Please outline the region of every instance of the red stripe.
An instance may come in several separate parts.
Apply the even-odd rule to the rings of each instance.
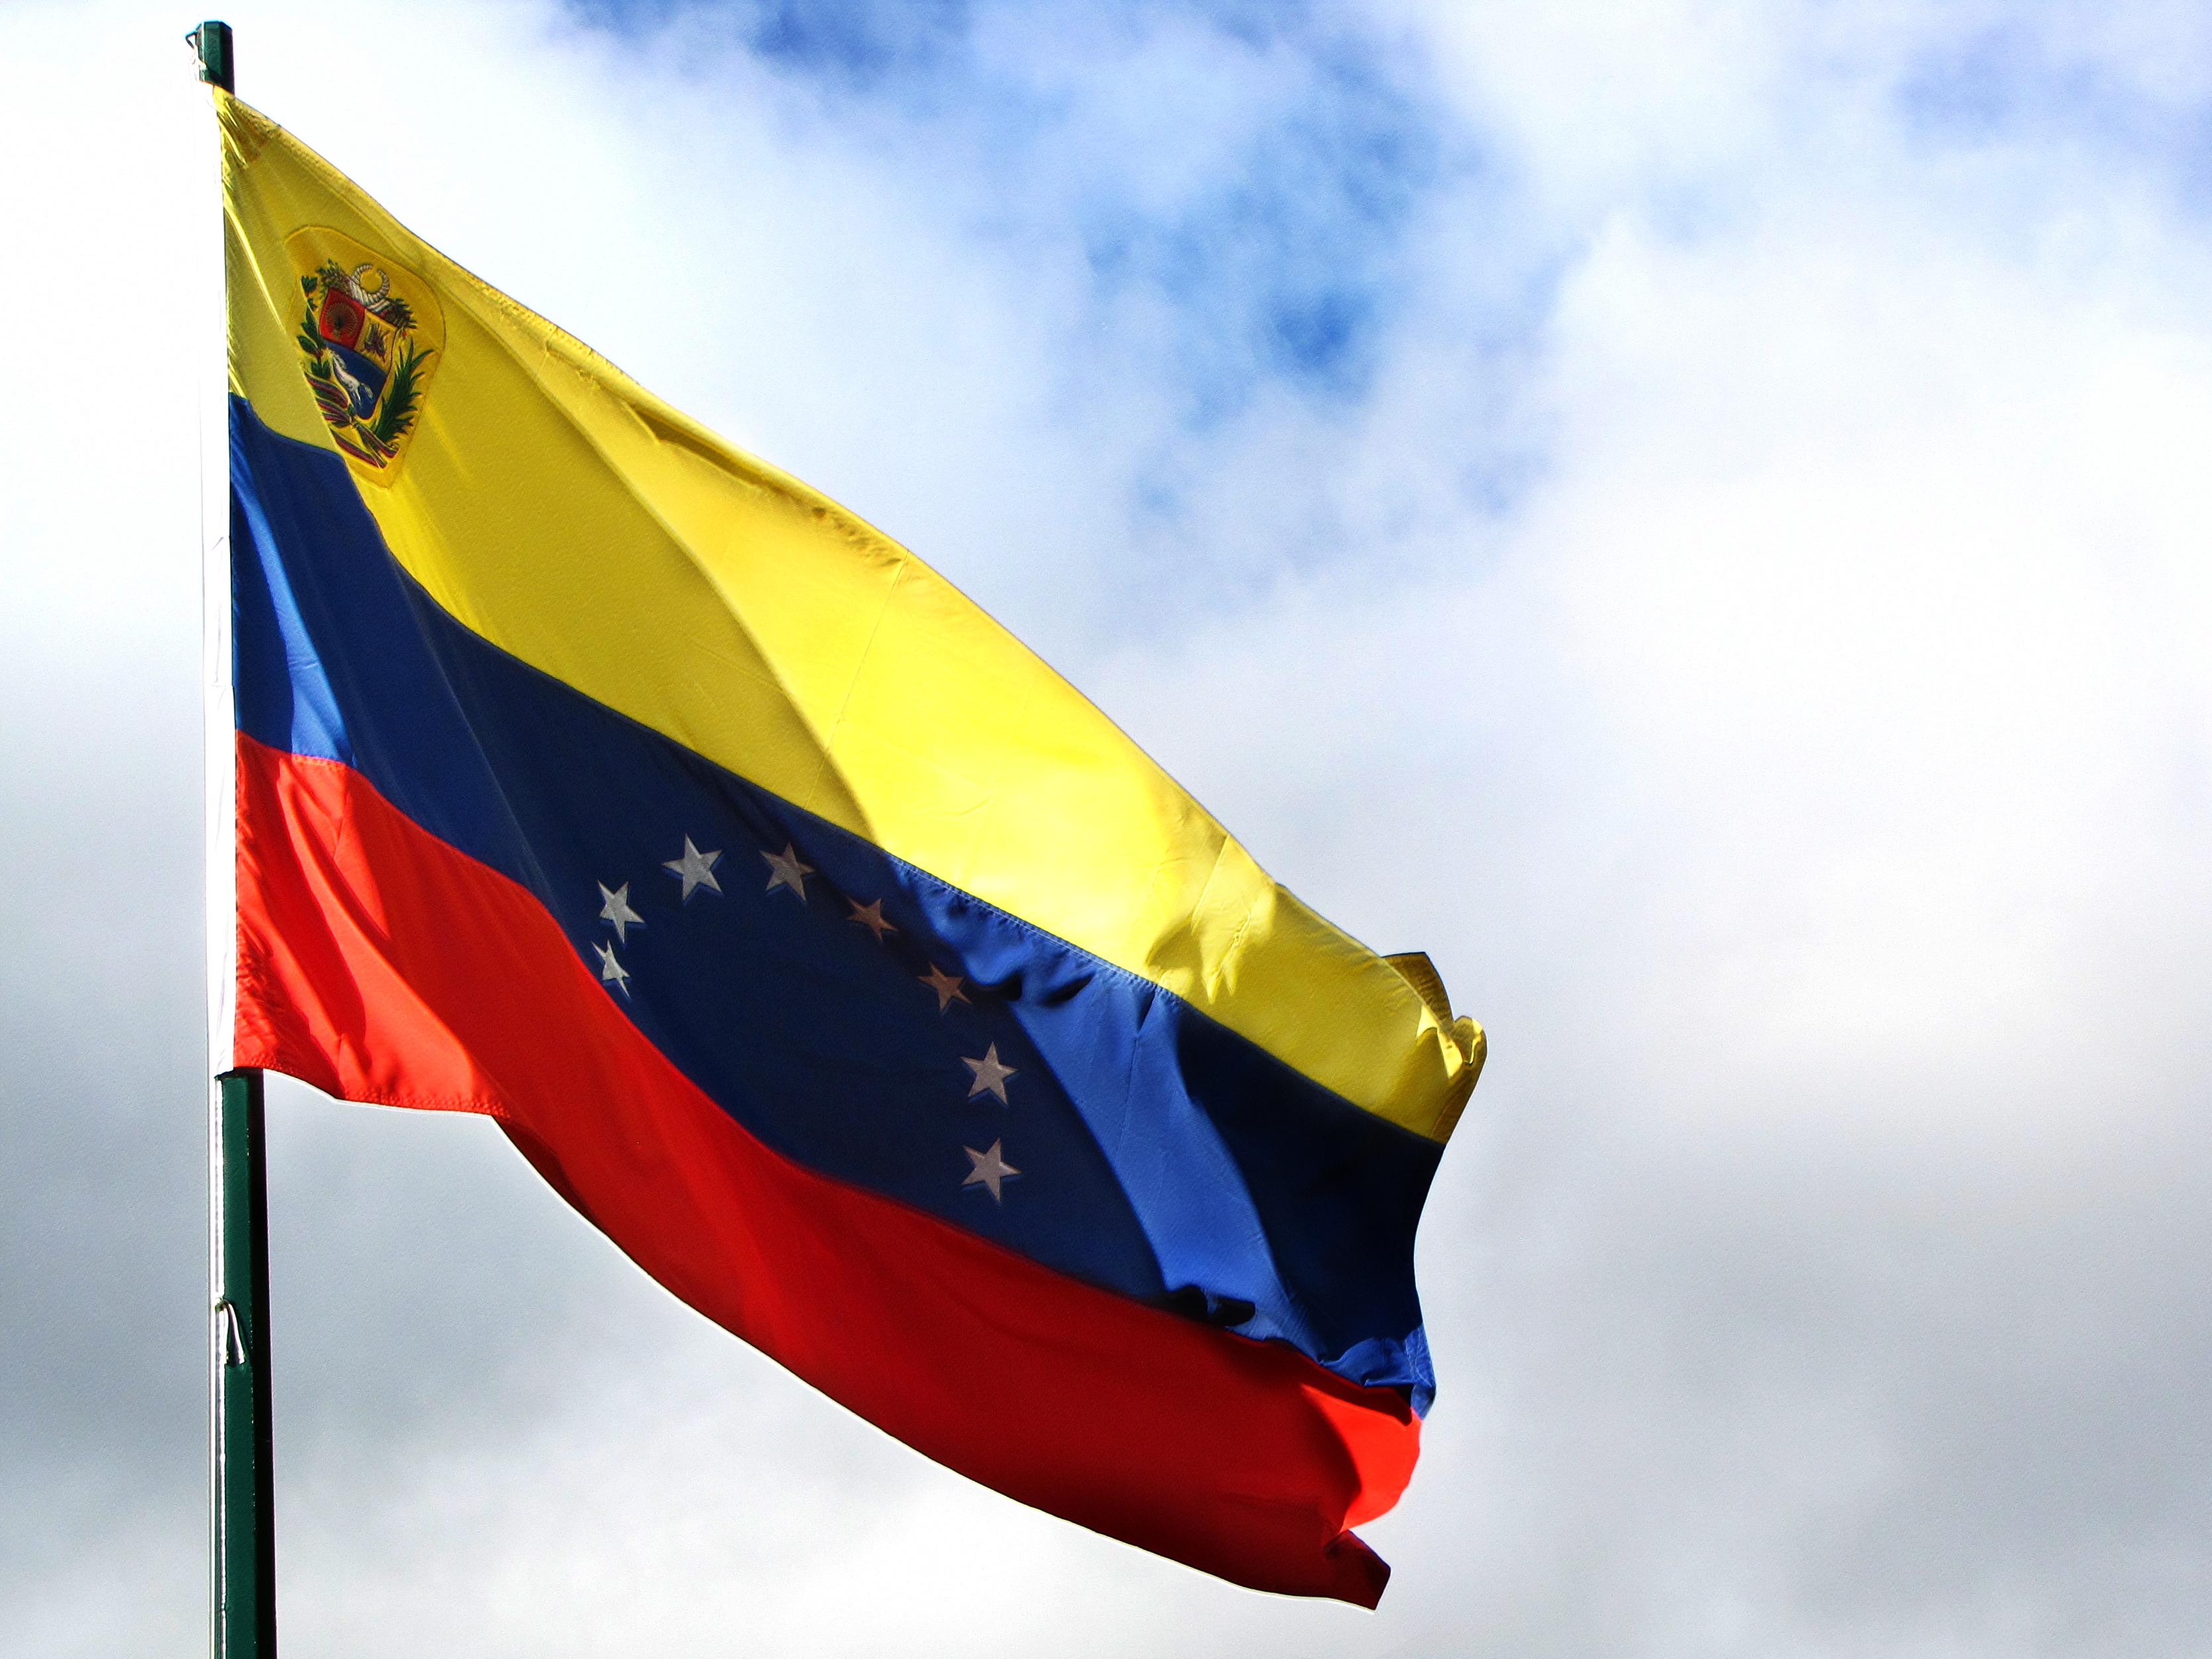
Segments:
[[[1219,1333],[1069,1279],[931,1217],[798,1168],[755,1141],[665,1059],[621,1014],[532,894],[405,818],[349,767],[270,749],[239,737],[239,1065],[276,1069],[349,1101],[490,1113],[563,1196],[672,1292],[848,1407],[935,1460],[1011,1496],[1103,1533],[1256,1589],[1376,1604],[1389,1571],[1347,1528],[1389,1509],[1412,1474],[1419,1426],[1399,1394],[1350,1385],[1290,1348]]]

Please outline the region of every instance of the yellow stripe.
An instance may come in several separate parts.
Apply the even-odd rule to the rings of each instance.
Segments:
[[[445,336],[406,448],[361,493],[398,559],[455,618],[507,651],[763,786],[1053,934],[1152,979],[1358,1105],[1438,1140],[1448,1135],[1481,1068],[1485,1039],[1472,1020],[1454,1016],[1424,958],[1416,972],[1370,953],[1278,887],[1217,823],[1092,705],[921,561],[812,490],[718,438],[638,387],[599,356],[441,256],[289,135],[234,99],[218,95],[226,141],[233,383],[267,424],[299,440],[338,448],[303,375],[300,279],[287,240],[315,227],[373,251],[408,291],[434,295]]]

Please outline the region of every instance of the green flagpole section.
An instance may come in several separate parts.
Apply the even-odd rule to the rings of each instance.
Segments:
[[[212,1186],[216,1213],[214,1472],[215,1659],[272,1659],[276,1652],[270,1371],[268,1316],[268,1262],[263,1073],[246,1069],[218,1078]]]

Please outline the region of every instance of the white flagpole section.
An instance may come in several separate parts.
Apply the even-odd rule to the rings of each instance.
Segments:
[[[204,723],[204,819],[208,1050],[210,1078],[233,1069],[235,995],[235,724],[232,676],[228,315],[225,286],[225,222],[218,147],[207,210],[200,219],[208,240],[192,266],[209,274],[203,313],[219,319],[203,357],[200,414],[203,614],[202,686]]]

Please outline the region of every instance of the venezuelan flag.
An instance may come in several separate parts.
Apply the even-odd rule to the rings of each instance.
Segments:
[[[1250,1587],[1375,1604],[1389,1571],[1347,1528],[1391,1506],[1409,1479],[1432,1382],[1411,1266],[1420,1205],[1485,1052],[1423,957],[1374,955],[1298,903],[1097,711],[913,555],[811,489],[719,439],[426,245],[280,127],[219,92],[227,208],[232,505],[229,685],[235,723],[234,1066],[276,1069],[349,1101],[489,1114],[573,1205],[676,1295],[907,1444],[1015,1498]]]

